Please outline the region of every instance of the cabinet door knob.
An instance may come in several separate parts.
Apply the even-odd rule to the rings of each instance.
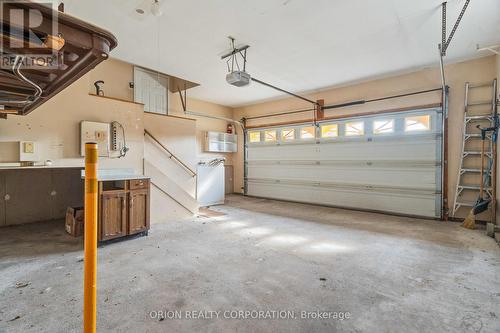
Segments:
[[[11,197],[9,196],[11,195],[7,194],[4,196],[4,200],[7,201],[9,201]]]

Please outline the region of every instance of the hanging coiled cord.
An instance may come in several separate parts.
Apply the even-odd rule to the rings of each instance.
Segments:
[[[12,69],[13,73],[22,81],[30,85],[35,88],[35,92],[32,96],[28,96],[25,100],[7,99],[0,99],[0,104],[4,105],[7,104],[13,104],[17,105],[24,106],[22,110],[23,111],[30,105],[36,102],[41,96],[43,92],[42,88],[38,85],[32,81],[27,78],[20,70],[22,63],[25,58],[24,56],[16,56]]]

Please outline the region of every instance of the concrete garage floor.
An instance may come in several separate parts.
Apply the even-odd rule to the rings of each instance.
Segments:
[[[457,224],[398,217],[236,196],[229,196],[227,205],[214,208],[228,215],[214,218],[203,218],[153,225],[150,236],[108,245],[99,249],[98,286],[98,331],[127,332],[372,332],[500,332],[500,250],[496,243],[479,231],[464,230]],[[0,229],[0,332],[81,332],[82,310],[82,242],[66,235],[60,221]],[[296,319],[223,319],[224,310],[276,310],[295,311]],[[184,317],[188,311],[222,311],[219,319],[151,319],[151,311],[178,311]],[[350,319],[300,319],[301,311],[350,312]],[[16,288],[16,283],[29,283],[26,287]]]

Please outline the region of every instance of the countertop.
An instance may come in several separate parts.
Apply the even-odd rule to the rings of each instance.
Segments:
[[[150,177],[142,175],[132,175],[126,174],[128,175],[109,175],[99,176],[98,174],[98,181],[115,181],[126,180],[145,179],[150,179]],[[83,179],[86,177],[82,176],[82,180]]]
[[[99,169],[97,175],[97,181],[120,181],[125,180],[146,179],[150,179],[150,177],[138,174],[137,174],[131,169]],[[85,170],[81,170],[81,174],[83,180],[85,177]]]
[[[137,174],[131,169],[98,169],[98,181],[118,181],[123,180],[146,179],[150,179],[150,177],[141,174]],[[84,179],[85,173],[84,167],[80,166],[56,165],[49,165],[51,166],[44,165],[26,166],[22,167],[17,165],[4,165],[0,167],[0,171],[5,170],[22,170],[45,169],[81,169],[81,178]]]
[[[13,166],[0,166],[0,170],[14,170],[35,169],[82,169],[85,167],[77,166],[68,166],[54,165],[50,166],[46,165],[32,166],[17,166],[11,165]]]

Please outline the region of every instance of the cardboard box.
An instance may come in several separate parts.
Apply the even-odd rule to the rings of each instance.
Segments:
[[[84,212],[83,207],[68,207],[66,215],[66,219],[65,226],[66,232],[74,237],[79,237],[83,235],[84,227]]]

